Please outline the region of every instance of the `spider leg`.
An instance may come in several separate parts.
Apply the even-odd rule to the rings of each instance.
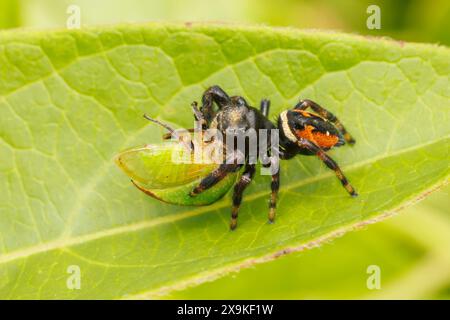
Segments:
[[[292,158],[298,154],[297,150],[290,149],[288,150],[279,150],[279,158],[283,160],[288,160]]]
[[[277,200],[278,193],[280,185],[280,168],[278,163],[277,169],[275,173],[272,172],[271,189],[271,195],[269,201],[269,210],[268,219],[270,223],[273,223],[275,219],[276,208]],[[280,152],[280,150],[278,150],[278,157],[280,157],[280,159],[290,159],[290,157],[286,156],[284,152]],[[272,163],[263,164],[264,167],[269,167],[274,163],[270,162]],[[295,152],[294,154],[293,152],[291,157],[295,156]]]
[[[266,117],[268,117],[269,113],[270,105],[270,100],[266,99],[262,99],[260,103],[260,110],[262,114]]]
[[[341,133],[346,141],[350,144],[354,144],[356,142],[353,138],[347,131],[341,122],[337,118],[337,117],[327,110],[311,100],[306,99],[300,101],[293,109],[305,110],[308,108],[310,108],[324,118],[332,122]]]
[[[240,168],[243,164],[226,163],[222,163],[219,167],[202,179],[198,185],[190,192],[189,196],[195,196],[214,186],[228,175],[229,173],[234,172]]]
[[[278,193],[280,184],[280,170],[278,169],[276,173],[272,175],[271,188],[271,195],[269,205],[269,212],[268,219],[270,223],[273,223],[275,219],[276,208],[277,198]]]
[[[225,91],[218,86],[212,86],[205,91],[202,97],[202,105],[200,111],[207,122],[210,123],[214,116],[213,103],[214,102],[218,105],[219,110],[226,105],[231,104],[231,100],[229,96],[225,92]]]
[[[318,146],[314,143],[306,139],[300,138],[297,143],[300,148],[305,148],[307,149],[317,156],[324,162],[326,166],[334,171],[337,177],[341,182],[343,186],[352,197],[356,197],[358,195],[354,188],[350,184],[337,164],[334,160],[330,157]]]
[[[162,138],[165,140],[171,139],[172,135],[177,131],[166,124],[161,122],[146,115],[143,116],[148,120],[153,122],[163,127],[169,131],[169,132],[163,135]],[[196,101],[194,101],[191,105],[196,120],[200,122],[202,124],[202,128],[205,121],[203,117],[203,114],[198,110]],[[191,129],[187,129],[183,130],[186,131],[190,133],[194,133],[196,129],[194,128],[189,128]]]
[[[233,230],[237,227],[237,219],[240,206],[242,200],[243,192],[253,179],[255,171],[255,165],[253,164],[251,165],[246,165],[243,173],[241,176],[239,181],[235,184],[234,189],[233,197],[232,199],[233,203],[231,215],[230,229]]]
[[[208,129],[207,128],[207,122],[205,118],[203,113],[198,109],[198,104],[195,100],[191,105],[195,120],[199,123],[201,128],[204,130]],[[196,125],[197,127],[197,122]]]

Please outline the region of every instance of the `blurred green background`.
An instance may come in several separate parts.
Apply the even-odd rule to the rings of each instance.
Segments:
[[[215,281],[174,293],[164,298],[203,299],[248,299],[257,298],[262,299],[345,298],[450,299],[450,243],[449,186],[430,195],[427,199],[400,212],[399,216],[344,236],[318,248],[295,254],[224,277]],[[297,0],[159,0],[126,0],[0,0],[0,29],[25,27],[29,28],[66,27],[68,5],[75,4],[81,8],[81,26],[124,22],[167,21],[208,21],[229,23],[262,24],[273,26],[289,26],[312,29],[329,29],[374,36],[388,36],[399,40],[436,43],[450,45],[450,0],[427,1],[423,0],[383,1],[369,0],[319,0],[315,1]],[[381,8],[381,30],[370,30],[366,28],[367,7],[373,3]],[[366,283],[369,276],[366,271],[369,265],[378,265],[381,271],[381,290],[368,290]]]
[[[450,45],[450,2],[446,0],[395,0],[277,0],[129,0],[125,1],[113,0],[0,0],[0,28],[24,27],[65,27],[67,17],[67,7],[71,4],[77,5],[82,9],[82,25],[105,24],[121,22],[168,21],[205,21],[265,24],[275,26],[288,26],[317,29],[331,29],[362,34],[389,36],[400,40],[422,42],[431,42]],[[367,8],[370,4],[379,5],[381,12],[381,30],[368,30],[366,26]]]

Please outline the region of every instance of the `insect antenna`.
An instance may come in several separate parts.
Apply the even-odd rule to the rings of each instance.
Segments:
[[[178,132],[168,125],[158,120],[154,119],[150,117],[146,114],[142,116],[147,120],[159,125],[169,131],[169,134],[164,135],[163,137],[170,137],[170,135],[175,138],[181,142],[186,146],[187,150],[192,150],[194,149],[194,145],[192,141],[188,141],[191,143],[189,143],[182,138],[178,133]]]
[[[164,123],[150,117],[146,114],[144,114],[143,117],[148,120],[163,127],[168,130],[171,134],[175,134],[177,137],[176,131],[168,125]]]

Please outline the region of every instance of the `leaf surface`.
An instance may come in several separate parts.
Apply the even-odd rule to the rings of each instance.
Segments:
[[[233,274],[221,278],[215,281],[172,293],[164,298],[179,299],[347,299],[448,299],[450,283],[450,252],[447,248],[450,243],[450,217],[447,207],[438,209],[448,203],[450,184],[418,204],[405,209],[400,215],[359,231],[349,233],[329,244],[325,244],[318,250],[310,250],[292,254],[287,257]],[[373,289],[373,274],[376,267],[380,268],[380,290]]]
[[[13,31],[0,33],[0,265],[0,298],[149,298],[217,277],[230,271],[272,259],[285,253],[312,247],[321,241],[367,223],[377,221],[448,180],[450,49],[433,45],[413,44],[341,34],[246,26],[145,24],[102,27],[73,31]],[[160,142],[162,131],[141,118],[144,112],[179,127],[192,127],[191,101],[199,100],[206,87],[219,84],[231,95],[243,95],[256,107],[262,97],[272,99],[271,116],[293,106],[300,97],[315,100],[338,116],[357,140],[355,147],[343,147],[330,152],[361,195],[355,199],[349,198],[333,174],[315,157],[297,157],[281,164],[281,186],[276,224],[268,225],[267,219],[270,178],[257,174],[255,182],[247,189],[236,232],[229,232],[230,195],[207,207],[182,207],[162,203],[136,190],[113,162],[114,155],[129,147]],[[75,264],[81,272],[81,289],[70,289],[70,270]]]

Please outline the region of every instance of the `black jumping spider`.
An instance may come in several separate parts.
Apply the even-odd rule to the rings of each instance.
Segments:
[[[296,154],[309,155],[315,155],[334,171],[337,177],[351,196],[357,196],[355,189],[351,186],[336,162],[326,154],[327,150],[347,143],[354,144],[355,140],[350,136],[337,118],[331,113],[311,100],[301,100],[293,109],[284,111],[279,115],[276,126],[268,118],[270,100],[261,100],[260,110],[248,105],[245,99],[239,96],[229,97],[226,92],[218,86],[212,86],[205,91],[202,97],[202,106],[198,110],[196,101],[192,105],[195,119],[201,123],[202,130],[211,129],[217,129],[225,136],[227,136],[227,130],[232,129],[245,131],[251,129],[257,131],[261,129],[273,130],[278,128],[280,140],[277,153],[280,159],[292,159]],[[234,188],[230,228],[236,229],[238,213],[244,190],[252,180],[255,172],[255,163],[248,163],[248,155],[246,152],[244,163],[237,161],[228,161],[221,164],[212,172],[201,180],[199,184],[191,191],[190,195],[195,196],[207,189],[211,188],[231,172],[236,172],[244,166],[244,170]],[[270,222],[274,222],[277,197],[280,184],[280,173],[278,169],[272,176],[268,218]],[[312,109],[314,113],[307,112],[308,107]],[[244,150],[248,151],[249,147],[247,143]],[[257,145],[261,143],[258,138]],[[270,144],[269,138],[266,143]],[[215,103],[217,110],[213,107]],[[268,145],[268,150],[272,147]],[[189,129],[191,132],[195,129]]]

